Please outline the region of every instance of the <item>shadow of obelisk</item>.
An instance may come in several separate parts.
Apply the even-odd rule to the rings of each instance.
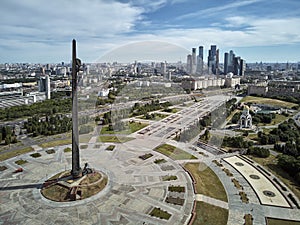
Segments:
[[[72,126],[73,124],[72,131],[72,169],[71,174],[74,178],[78,178],[82,176],[82,171],[80,167],[79,147],[79,143],[78,122],[78,109],[77,88],[78,84],[77,73],[79,72],[80,64],[80,60],[76,58],[76,40],[73,39],[72,44]]]

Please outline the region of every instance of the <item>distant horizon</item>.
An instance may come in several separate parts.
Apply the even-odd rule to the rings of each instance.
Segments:
[[[49,64],[60,64],[63,62],[67,64],[71,64],[71,62],[62,61],[61,59],[61,61],[53,62],[7,62],[1,63],[0,61],[0,65],[9,64],[30,64],[35,65],[40,64],[44,65]],[[275,62],[260,61],[252,62],[247,62],[247,60],[246,59],[246,64],[257,64],[255,63],[261,64],[259,63],[268,64],[287,64],[285,63],[294,64],[300,64],[300,61],[296,62],[296,61]],[[83,62],[81,63],[89,64],[93,64],[110,63],[114,63],[127,64],[131,64],[135,62],[133,61],[129,62],[111,61],[95,62],[91,62],[80,60]],[[180,62],[186,64],[186,61],[176,61],[178,62],[170,61],[166,61],[168,63],[175,64]],[[148,61],[145,63],[149,63],[153,62],[157,63],[164,62],[164,61]],[[146,62],[144,61],[135,60],[138,62],[142,62],[140,63]],[[220,62],[219,64],[224,64],[224,62]],[[204,61],[205,64],[207,64],[207,61]]]
[[[296,29],[300,23],[300,2],[296,0],[279,1],[251,0],[225,0],[221,2],[217,0],[161,0],[157,1],[147,0],[121,0],[77,1],[71,4],[67,1],[61,1],[55,0],[51,1],[41,0],[22,1],[16,0],[2,0],[0,11],[2,20],[0,22],[0,63],[15,62],[25,62],[42,63],[62,61],[71,61],[71,40],[76,38],[78,45],[78,57],[87,62],[93,62],[115,49],[136,42],[158,41],[177,45],[190,52],[193,47],[198,48],[198,45],[205,46],[205,55],[211,44],[217,45],[220,50],[220,62],[223,62],[224,53],[231,49],[248,62],[300,62],[300,29]],[[176,55],[171,61],[186,61],[186,54]]]

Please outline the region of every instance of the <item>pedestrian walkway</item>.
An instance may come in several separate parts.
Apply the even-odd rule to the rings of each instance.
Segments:
[[[229,203],[213,198],[211,198],[211,197],[200,194],[196,194],[196,201],[202,201],[218,207],[220,207],[225,209],[229,209],[228,204]]]

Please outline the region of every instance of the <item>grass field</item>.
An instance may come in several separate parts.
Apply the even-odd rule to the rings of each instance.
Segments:
[[[204,202],[197,202],[196,205],[196,217],[193,223],[193,225],[225,225],[227,224],[228,216],[228,210],[215,206],[209,204]]]
[[[267,218],[267,224],[270,225],[300,225],[300,221],[293,221],[283,220],[277,219]]]
[[[274,125],[282,122],[290,118],[291,117],[287,117],[285,116],[280,114],[276,114],[274,119],[272,120],[271,125]]]
[[[64,149],[64,152],[72,152],[72,149],[69,147],[68,147]]]
[[[275,99],[267,98],[258,97],[250,96],[246,96],[240,101],[243,102],[249,102],[253,103],[262,104],[272,105],[280,107],[292,108],[293,106],[297,106],[297,104],[283,101]]]
[[[184,167],[191,173],[194,178],[196,182],[195,186],[196,188],[196,192],[197,194],[201,194],[214,198],[227,202],[228,201],[226,192],[221,182],[215,173],[208,167],[203,163],[186,163]]]
[[[14,162],[18,165],[22,165],[26,163],[28,163],[28,161],[21,159]]]
[[[175,113],[176,113],[182,109],[174,108],[172,108],[170,109],[163,110],[164,112]]]
[[[285,121],[286,120],[287,120],[291,117],[287,117],[283,115],[279,114],[275,114],[275,118],[271,120],[273,121],[272,122],[267,124],[262,123],[258,123],[258,126],[264,126],[268,125],[267,126],[271,125],[275,125]]]
[[[246,214],[244,217],[245,221],[245,225],[252,225],[253,223],[253,219],[251,214]]]
[[[196,157],[174,146],[167,144],[163,144],[154,149],[154,150],[165,155],[174,160],[194,159],[196,159]]]
[[[171,217],[171,214],[166,211],[164,211],[159,208],[154,208],[150,213],[150,215],[156,217],[167,220]]]
[[[18,150],[16,150],[4,153],[0,153],[0,161],[3,161],[10,158],[20,155],[30,152],[34,150],[32,147],[28,147]]]
[[[272,172],[275,176],[279,178],[285,185],[289,187],[298,198],[300,198],[300,187],[296,182],[293,177],[292,177],[279,167],[276,165],[277,161],[277,159],[272,155],[268,156],[270,157],[264,158],[260,158],[252,156],[248,158],[250,158],[255,161],[261,165],[262,165]]]
[[[107,142],[122,143],[129,141],[134,139],[134,138],[122,136],[99,136],[98,139],[99,142]]]
[[[70,144],[72,143],[72,140],[70,139],[66,139],[62,140],[57,140],[53,141],[40,144],[39,145],[40,147],[45,148],[58,146]]]
[[[155,117],[153,119],[148,119],[150,120],[158,121],[167,117],[168,115],[169,117],[169,115],[157,113],[155,113]],[[141,119],[149,120],[145,118],[147,117],[143,116],[142,115]]]
[[[145,123],[131,122],[133,123],[129,123],[126,130],[119,131],[109,130],[109,128],[108,126],[104,126],[101,130],[100,134],[130,134],[135,132],[149,125]]]

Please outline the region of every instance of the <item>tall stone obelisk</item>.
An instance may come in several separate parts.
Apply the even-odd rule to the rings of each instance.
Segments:
[[[79,148],[79,143],[78,122],[78,109],[77,88],[78,82],[77,75],[80,66],[78,62],[79,61],[81,61],[76,58],[76,41],[77,40],[73,39],[72,44],[72,126],[73,124],[72,131],[72,169],[71,173],[74,179],[82,176],[82,171],[80,167]]]

